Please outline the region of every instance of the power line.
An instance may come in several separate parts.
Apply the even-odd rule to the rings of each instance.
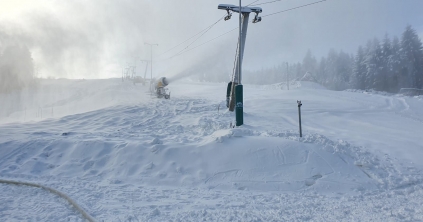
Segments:
[[[303,5],[289,9],[277,12],[262,16],[260,17],[265,17],[281,13],[297,9],[309,6],[315,4],[324,2],[327,0],[322,0],[320,1],[314,2],[309,4]]]

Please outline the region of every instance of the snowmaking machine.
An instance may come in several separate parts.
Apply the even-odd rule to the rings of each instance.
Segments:
[[[166,77],[162,77],[155,81],[153,82],[154,86],[154,91],[157,97],[160,98],[170,99],[170,91],[168,94],[168,88],[166,88],[166,87],[169,83]]]

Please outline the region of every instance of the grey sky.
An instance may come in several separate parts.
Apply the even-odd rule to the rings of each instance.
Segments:
[[[140,59],[150,59],[150,47],[143,42],[158,43],[158,47],[154,47],[153,55],[155,76],[172,76],[194,67],[198,70],[206,69],[219,71],[232,69],[238,34],[236,30],[198,48],[193,48],[238,26],[238,18],[236,12],[230,21],[221,21],[189,47],[190,51],[170,59],[188,45],[189,41],[164,54],[168,50],[214,23],[226,13],[216,8],[219,3],[238,4],[238,0],[210,0],[206,1],[194,0],[145,0],[141,1],[121,0],[94,0],[90,1],[74,0],[69,1],[47,0],[41,1],[13,0],[0,0],[0,4],[4,6],[0,18],[0,42],[3,46],[7,42],[22,42],[29,46],[33,54],[35,63],[43,76],[51,76],[73,78],[94,78],[119,77],[121,68]],[[368,40],[375,37],[382,39],[385,34],[400,37],[407,24],[412,25],[422,37],[423,31],[423,0],[327,0],[325,2],[263,18],[262,22],[249,25],[244,60],[244,69],[257,69],[273,66],[285,61],[292,62],[300,62],[309,48],[318,59],[332,48],[354,54],[359,45],[365,45]],[[314,2],[318,0],[282,0],[275,3],[260,5],[263,9],[262,16],[279,11]],[[138,72],[144,72],[144,66],[138,61]],[[259,0],[256,4],[266,2],[271,0]],[[253,2],[244,0],[243,5]]]

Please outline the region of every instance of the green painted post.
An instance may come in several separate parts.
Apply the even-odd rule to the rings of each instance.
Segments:
[[[236,114],[236,126],[240,126],[243,125],[243,86],[241,85],[237,85],[235,88],[235,102],[236,106],[235,110]]]
[[[299,125],[300,137],[302,137],[302,133],[301,118],[301,108],[302,104],[300,100],[299,102],[297,99],[298,108],[299,118]]]

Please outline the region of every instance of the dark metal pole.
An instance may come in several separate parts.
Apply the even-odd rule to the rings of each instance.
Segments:
[[[302,133],[301,118],[301,108],[302,104],[300,100],[299,102],[297,99],[298,108],[299,118],[299,125],[300,137],[302,137]]]

